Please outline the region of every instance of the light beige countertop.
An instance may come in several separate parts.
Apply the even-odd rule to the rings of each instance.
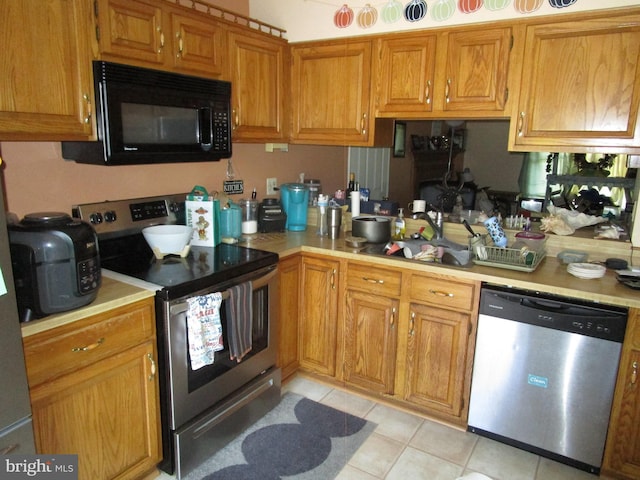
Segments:
[[[599,279],[583,280],[568,274],[565,266],[555,256],[561,249],[575,249],[589,251],[589,261],[602,261],[609,257],[623,258],[631,264],[631,243],[591,239],[588,231],[579,236],[562,237],[550,235],[547,241],[547,256],[533,273],[522,272],[499,268],[474,265],[470,267],[445,266],[401,258],[367,254],[344,244],[345,232],[341,232],[340,238],[334,240],[316,235],[316,227],[310,224],[305,232],[268,233],[245,236],[240,245],[278,253],[281,258],[300,252],[317,253],[352,260],[357,260],[389,267],[396,267],[421,272],[452,276],[456,278],[486,282],[578,298],[601,303],[640,308],[640,293],[617,282],[614,271],[608,271],[604,277]],[[22,334],[25,337],[156,295],[153,291],[141,288],[104,276],[97,298],[91,304],[78,309],[53,315],[21,324]],[[445,237],[462,244],[467,241],[467,234],[462,225],[445,223]],[[422,225],[421,221],[407,220],[407,232],[411,233]],[[512,240],[515,231],[506,231]],[[480,227],[474,227],[481,233]]]
[[[96,299],[88,305],[77,309],[48,316],[41,319],[34,320],[21,324],[22,336],[25,337],[63,325],[83,319],[124,305],[155,296],[155,292],[137,287],[109,278],[102,276],[102,283]]]
[[[345,232],[341,232],[340,238],[334,240],[316,235],[316,228],[311,224],[305,232],[267,233],[245,237],[240,245],[271,251],[279,254],[281,258],[300,252],[327,254],[350,260],[365,261],[369,263],[443,275],[449,275],[458,278],[486,282],[566,296],[607,304],[640,308],[640,292],[623,285],[617,281],[614,271],[608,270],[603,278],[584,280],[569,274],[565,265],[554,256],[559,250],[567,248],[589,251],[589,261],[602,261],[609,257],[622,258],[630,262],[631,248],[630,243],[605,240],[594,240],[588,236],[561,237],[554,235],[549,236],[547,242],[547,255],[534,272],[522,272],[501,268],[476,265],[469,267],[446,266],[401,258],[367,254],[344,244]],[[467,234],[462,225],[452,224],[445,224],[445,236],[453,241],[466,242]],[[506,232],[512,237],[516,231]]]

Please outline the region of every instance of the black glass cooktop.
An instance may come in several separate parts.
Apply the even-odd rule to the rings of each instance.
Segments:
[[[103,268],[156,285],[160,287],[159,295],[171,299],[191,294],[206,288],[215,286],[263,268],[277,264],[279,256],[274,253],[235,245],[221,244],[213,248],[192,246],[187,257],[183,258],[175,255],[169,255],[160,260],[155,257],[141,234],[137,234],[125,237],[99,241],[101,264]]]

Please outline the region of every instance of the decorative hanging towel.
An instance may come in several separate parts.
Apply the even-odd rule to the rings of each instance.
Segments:
[[[187,318],[189,353],[191,361],[191,368],[195,370],[214,363],[215,356],[215,352],[223,349],[222,327],[220,317],[220,308],[222,301],[222,296],[220,292],[194,297],[187,300],[189,307],[187,313]]]
[[[240,362],[243,358],[252,348],[253,315],[252,304],[252,292],[253,294],[252,282],[248,281],[228,289],[229,297],[225,303],[226,307],[227,329],[230,357],[233,360]]]

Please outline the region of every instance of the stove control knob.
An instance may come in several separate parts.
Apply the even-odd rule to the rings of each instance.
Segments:
[[[101,213],[97,212],[98,213],[94,213],[90,214],[89,219],[91,224],[101,224],[103,221],[103,217]]]
[[[117,217],[116,212],[112,210],[110,211],[106,211],[104,214],[104,219],[107,223],[111,223],[116,221]]]

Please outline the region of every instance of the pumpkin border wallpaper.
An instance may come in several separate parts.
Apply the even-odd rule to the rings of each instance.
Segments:
[[[435,0],[431,1],[423,0],[409,0],[405,5],[399,0],[390,0],[377,6],[368,3],[361,7],[352,7],[345,3],[336,10],[332,20],[335,27],[342,29],[351,26],[355,21],[358,27],[365,29],[371,28],[379,21],[389,24],[404,21],[412,23],[419,22],[428,18],[436,22],[443,22],[447,20],[457,11],[466,14],[472,14],[482,9],[497,11],[505,9],[511,6],[515,12],[522,14],[530,14],[536,11],[547,1],[552,8],[563,9],[574,5],[580,0]],[[326,4],[326,1],[312,0],[306,0]]]

